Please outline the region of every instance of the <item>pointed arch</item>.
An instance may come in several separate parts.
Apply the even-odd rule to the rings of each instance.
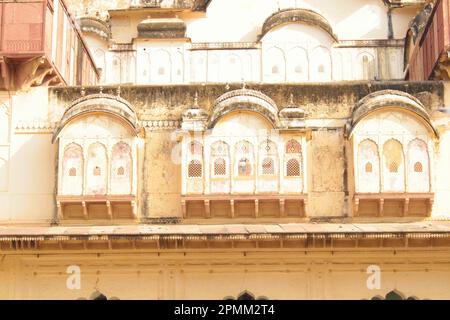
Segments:
[[[233,53],[234,54],[229,54],[224,58],[221,69],[221,75],[226,81],[231,82],[241,82],[243,78],[243,68],[242,59],[238,55]]]
[[[408,192],[430,192],[430,164],[428,148],[426,142],[419,138],[415,138],[414,140],[410,141],[408,145],[407,158],[407,170]]]
[[[66,195],[81,195],[83,192],[84,168],[84,164],[83,149],[79,144],[73,143],[69,143],[64,149],[62,161],[62,169],[61,184],[62,182],[61,190],[61,194]]]
[[[199,178],[203,176],[203,145],[198,141],[194,140],[189,143],[188,148],[189,146],[188,155],[188,178]]]
[[[380,166],[378,146],[373,140],[369,139],[365,139],[359,143],[358,147],[357,156],[357,173],[358,185],[357,192],[366,193],[376,193],[380,192]]]
[[[212,174],[212,177],[225,177],[229,175],[229,167],[230,163],[229,154],[229,147],[227,143],[223,141],[215,141],[211,146],[211,162],[212,166],[211,170]]]
[[[357,57],[358,67],[359,72],[357,76],[357,79],[368,80],[374,80],[375,76],[375,60],[374,56],[370,53],[365,51],[360,53],[359,53]]]
[[[304,48],[300,47],[294,47],[289,50],[287,54],[287,68],[286,66],[287,73],[286,78],[288,82],[301,82],[309,80],[309,60],[307,52]]]
[[[294,139],[290,139],[290,140],[286,142],[285,149],[285,177],[302,177],[302,150],[301,145],[298,141]]]
[[[234,162],[235,164],[235,176],[240,176],[240,177],[253,175],[254,165],[254,152],[253,145],[249,141],[243,140],[236,143],[234,152],[235,156]]]
[[[121,83],[122,81],[122,59],[120,55],[121,54],[114,54],[112,58],[112,73],[111,73],[109,78],[109,82],[114,83]]]
[[[207,81],[210,82],[218,82],[221,80],[220,75],[220,59],[218,55],[214,53],[209,54],[208,65],[208,74]]]
[[[315,81],[331,81],[332,77],[332,69],[331,54],[329,49],[323,46],[318,46],[312,50],[311,55],[310,80]]]
[[[263,63],[264,77],[265,81],[272,82],[284,82],[286,79],[286,61],[284,52],[281,48],[275,47],[271,47],[266,49],[264,53],[264,59]]]
[[[275,143],[269,139],[261,142],[259,146],[259,174],[264,176],[265,175],[273,175],[277,174],[278,169],[278,154],[277,147]]]
[[[167,50],[159,49],[150,54],[151,62],[151,81],[154,83],[170,83],[172,79],[172,62],[170,54]]]
[[[292,138],[285,142],[284,149],[284,164],[282,182],[282,188],[285,193],[299,193],[303,192],[304,186],[303,176],[304,176],[302,147],[301,142],[294,138]]]
[[[184,56],[182,52],[177,50],[174,54],[173,74],[173,78],[175,83],[184,83],[184,65],[185,67],[184,60]]]
[[[383,162],[382,166],[383,170],[383,191],[392,192],[405,192],[405,175],[404,156],[402,143],[397,140],[392,138],[384,143],[383,148]]]
[[[103,195],[107,193],[108,165],[107,153],[105,145],[99,142],[95,142],[88,147],[87,159],[86,172],[86,193],[92,195]]]
[[[132,152],[131,147],[126,142],[120,141],[115,144],[112,148],[111,155],[111,194],[119,194],[126,195],[132,193],[132,185],[133,167]]]

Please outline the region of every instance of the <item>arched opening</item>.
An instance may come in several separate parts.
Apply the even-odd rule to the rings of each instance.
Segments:
[[[102,144],[97,142],[90,145],[88,149],[87,163],[86,188],[86,193],[93,195],[105,195],[107,192],[107,166],[108,168],[106,147]]]
[[[383,179],[384,183],[383,188],[384,191],[393,192],[404,192],[405,190],[404,160],[403,149],[402,145],[399,141],[394,139],[391,139],[384,143],[383,148],[383,156],[384,160],[383,169]]]
[[[111,194],[132,194],[132,175],[133,169],[132,162],[132,152],[131,147],[126,143],[121,141],[112,146],[111,159]]]
[[[359,143],[358,150],[357,158],[358,164],[358,184],[357,191],[360,192],[376,193],[380,191],[379,157],[378,148],[377,144],[373,140],[366,139]]]
[[[84,167],[83,154],[83,150],[81,146],[75,143],[71,143],[65,147],[62,160],[62,171],[61,182],[62,184],[61,193],[65,195],[81,195],[83,191],[83,176]]]

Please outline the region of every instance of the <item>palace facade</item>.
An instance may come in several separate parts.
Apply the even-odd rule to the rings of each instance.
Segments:
[[[448,83],[448,49],[450,45],[450,2],[446,0],[347,0],[338,2],[305,0],[37,0],[0,3],[0,255],[0,299],[446,299],[450,298],[450,87]]]

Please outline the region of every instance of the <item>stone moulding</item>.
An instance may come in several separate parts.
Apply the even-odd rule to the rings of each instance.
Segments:
[[[258,112],[271,122],[272,125],[276,128],[280,126],[280,122],[278,116],[278,108],[275,102],[270,98],[261,92],[244,88],[225,93],[215,100],[213,107],[213,111],[208,126],[209,129],[213,128],[221,117],[235,110],[245,110]]]
[[[156,221],[159,225],[151,225],[147,224],[135,225],[78,226],[36,227],[10,226],[0,229],[0,248],[4,253],[19,250],[91,250],[86,246],[86,242],[93,242],[101,245],[104,250],[124,249],[123,245],[115,247],[114,241],[132,240],[129,244],[129,249],[136,249],[135,241],[140,242],[140,248],[147,243],[146,249],[159,250],[195,248],[208,250],[214,247],[214,242],[219,240],[220,244],[228,243],[227,247],[219,247],[224,250],[230,249],[235,250],[233,242],[245,242],[272,241],[265,249],[306,249],[310,250],[337,249],[383,247],[392,250],[392,244],[382,240],[398,240],[400,248],[439,248],[447,250],[450,245],[450,227],[449,222],[439,222],[427,221],[407,223],[351,223],[339,224],[317,223],[312,226],[308,223],[260,225],[255,228],[249,228],[242,224],[226,225],[185,225],[176,223],[176,219],[169,217]],[[195,247],[189,241],[206,241],[211,245]],[[64,247],[62,243],[68,243],[69,247]],[[371,241],[371,245],[367,246],[367,241]],[[290,242],[289,246],[285,246],[286,242]],[[347,246],[342,247],[345,242]]]
[[[338,39],[334,33],[331,26],[327,20],[323,16],[316,12],[308,9],[298,9],[291,8],[287,9],[281,10],[273,14],[266,19],[263,25],[261,35],[257,38],[260,40],[271,30],[281,25],[292,23],[302,23],[318,27],[327,32],[337,43]]]
[[[438,137],[438,132],[431,121],[430,116],[421,102],[416,98],[408,93],[396,90],[380,90],[367,95],[358,102],[353,109],[351,118],[347,125],[347,135],[350,137],[358,122],[371,113],[384,108],[395,108],[414,113],[418,117],[423,120],[436,137]]]
[[[124,99],[118,96],[100,93],[86,96],[76,100],[66,109],[54,132],[52,141],[54,142],[64,127],[66,125],[72,120],[80,116],[92,113],[106,113],[121,119],[130,126],[133,132],[137,135],[140,131],[140,127],[137,116],[132,106]]]

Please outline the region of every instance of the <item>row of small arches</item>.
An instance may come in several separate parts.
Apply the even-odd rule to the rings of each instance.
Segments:
[[[401,142],[395,139],[389,139],[383,145],[381,154],[377,143],[370,139],[366,139],[360,142],[358,146],[358,177],[359,183],[358,190],[361,192],[379,192],[381,186],[384,191],[404,192],[407,188],[408,192],[430,192],[430,158],[428,150],[427,143],[421,139],[415,138],[408,143],[406,154]],[[379,159],[383,159],[382,164]],[[383,183],[380,182],[383,177]]]
[[[253,146],[250,142],[244,140],[236,143],[234,149],[236,172],[236,176],[251,176],[253,173],[253,162],[254,157]],[[228,175],[229,169],[229,147],[227,143],[223,141],[217,141],[211,145],[210,151],[212,166],[212,177],[223,177]],[[288,177],[301,177],[301,162],[302,158],[301,149],[301,144],[297,141],[292,139],[285,144],[285,165],[286,169],[285,174]],[[276,164],[278,160],[278,154],[276,144],[272,141],[268,139],[260,144],[261,165],[260,173],[263,175],[276,175]],[[201,143],[197,141],[193,141],[189,144],[190,154],[188,168],[188,177],[193,178],[198,178],[203,176],[203,147]]]
[[[341,54],[337,52],[331,53],[330,49],[324,46],[318,46],[309,52],[301,47],[293,47],[286,52],[281,48],[275,46],[263,51],[262,62],[264,79],[268,81],[287,81],[291,82],[314,81],[327,81],[343,79],[343,59]],[[179,51],[173,53],[163,49],[159,49],[152,52],[142,52],[139,59],[133,54],[121,55],[113,55],[110,70],[103,70],[105,80],[112,83],[135,81],[135,70],[141,72],[137,76],[140,81],[146,81],[154,83],[181,83],[185,81],[184,76],[185,61],[183,53]],[[252,70],[252,56],[248,55],[244,57],[231,52],[228,56],[197,57],[194,61],[194,66],[192,72],[194,81],[203,81],[207,79],[214,81],[239,81],[243,78],[247,78],[245,68]],[[370,52],[361,52],[356,57],[357,73],[355,77],[362,80],[371,80],[375,78],[375,58]],[[103,50],[99,49],[95,51],[96,60],[101,69],[105,69],[107,62],[106,55]],[[144,66],[138,70],[135,64],[139,61]]]
[[[111,192],[117,194],[131,194],[132,160],[132,153],[131,148],[127,143],[120,141],[112,146],[109,155],[105,145],[99,142],[94,142],[87,146],[87,153],[85,158],[82,145],[75,143],[69,143],[64,149],[62,164],[62,179],[61,194],[73,195],[86,194],[104,194],[108,193],[108,185]],[[108,178],[108,169],[110,170]]]
[[[316,80],[323,81],[338,80],[342,79],[343,70],[338,69],[343,67],[343,59],[340,53],[331,53],[330,49],[324,46],[318,46],[309,52],[305,49],[301,47],[294,47],[285,52],[282,48],[274,47],[267,49],[263,57],[264,73],[266,77],[272,77],[276,80],[283,81],[301,81]],[[357,55],[356,60],[359,73],[356,78],[363,80],[373,80],[375,76],[375,58],[370,52],[362,52]]]

